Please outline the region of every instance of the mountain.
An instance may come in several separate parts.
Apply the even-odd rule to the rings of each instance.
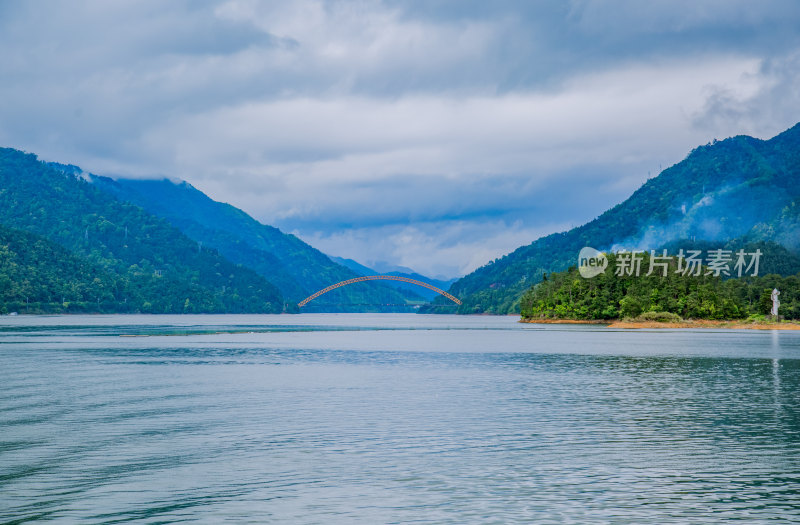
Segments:
[[[278,287],[288,302],[295,304],[316,291],[338,282],[356,277],[361,274],[333,261],[329,257],[290,234],[286,234],[274,227],[260,223],[243,211],[231,205],[215,201],[185,181],[116,179],[82,174],[92,185],[119,200],[134,204],[167,221],[190,238],[217,251],[231,261],[252,269]],[[343,287],[328,293],[304,307],[304,311],[408,311],[406,297],[396,290],[381,283],[370,282]]]
[[[357,274],[365,276],[368,275],[377,275],[381,273],[376,270],[364,265],[352,259],[333,256],[329,256],[330,259],[336,263],[348,268]]]
[[[404,277],[424,282],[446,291],[456,279],[445,280],[432,278],[422,275],[407,267],[389,265],[388,263],[381,263],[381,269],[370,268],[353,260],[339,257],[329,256],[333,261],[349,268],[360,275],[390,275]],[[409,300],[414,300],[414,296],[430,301],[440,296],[437,292],[412,284],[400,281],[386,281],[386,284],[403,291]]]
[[[122,202],[89,183],[76,167],[55,165],[39,161],[35,155],[8,148],[0,148],[0,223],[6,227],[27,232],[62,247],[71,258],[69,264],[85,264],[88,272],[100,272],[109,279],[108,293],[101,297],[96,311],[133,311],[159,313],[205,312],[252,312],[275,313],[282,311],[284,299],[278,289],[252,270],[234,264],[215,251],[199,245],[165,221],[132,204]],[[77,289],[74,294],[65,294],[64,302],[82,302],[88,297]],[[97,275],[100,282],[107,278]]]
[[[682,161],[666,169],[657,176],[649,180],[626,200],[585,225],[567,231],[546,236],[482,267],[454,283],[448,291],[463,300],[459,313],[507,313],[519,310],[519,300],[523,292],[541,279],[543,274],[563,270],[576,263],[578,251],[587,245],[601,250],[620,249],[656,249],[668,243],[684,240],[727,242],[739,238],[742,242],[775,241],[794,251],[800,250],[800,124],[768,140],[761,140],[747,136],[739,136],[697,147]]]
[[[388,274],[392,272],[396,272],[408,274],[412,274],[419,273],[414,270],[408,267],[403,266],[394,264],[386,261],[376,261],[371,264],[372,268],[382,274]]]

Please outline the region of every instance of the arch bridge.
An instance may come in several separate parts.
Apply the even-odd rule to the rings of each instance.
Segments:
[[[359,282],[369,281],[386,280],[399,281],[417,285],[434,291],[449,299],[459,306],[463,303],[460,300],[447,292],[427,283],[418,280],[400,276],[386,275],[374,275],[370,276],[363,276],[346,280],[336,283],[316,292],[297,304],[301,308],[314,299],[332,290],[348,285]]]

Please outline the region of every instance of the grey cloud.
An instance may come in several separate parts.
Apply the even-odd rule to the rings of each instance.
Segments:
[[[800,119],[800,52],[795,50],[791,54],[766,58],[760,68],[758,77],[764,80],[755,92],[739,93],[724,86],[709,86],[710,92],[702,109],[693,115],[693,124],[699,129],[713,133],[720,138],[724,137],[725,130],[738,129],[745,133],[768,137],[775,132],[775,127],[786,129],[797,123]]]
[[[287,230],[336,232],[336,230],[356,227],[373,227],[390,224],[397,225],[456,220],[477,222],[503,220],[511,223],[520,221],[529,226],[539,226],[543,223],[573,223],[592,219],[604,211],[610,202],[620,202],[631,189],[625,186],[609,192],[607,181],[613,181],[621,175],[617,168],[595,166],[590,170],[585,168],[559,172],[544,178],[535,174],[511,174],[487,176],[465,174],[454,180],[441,176],[419,177],[397,175],[374,182],[345,182],[325,190],[327,198],[324,207],[309,206],[300,214],[281,218],[263,217]],[[564,187],[577,189],[569,199],[563,197]]]
[[[522,223],[499,220],[471,221],[443,220],[411,225],[388,225],[340,230],[331,235],[317,232],[296,232],[302,238],[330,254],[340,256],[346,255],[368,265],[387,260],[395,264],[409,267],[428,275],[450,278],[463,275],[502,254],[545,234],[566,229],[566,224],[549,223],[534,227],[526,226]]]
[[[800,4],[792,0],[748,1],[487,1],[350,2],[154,1],[84,1],[0,2],[0,142],[105,175],[182,177],[219,199],[233,202],[262,219],[311,237],[326,247],[351,238],[353,247],[363,251],[377,244],[401,258],[420,251],[407,243],[410,221],[428,224],[420,236],[428,253],[461,245],[459,260],[495,257],[480,246],[506,251],[557,225],[589,219],[620,200],[658,168],[678,161],[695,145],[745,131],[767,137],[798,121],[798,93]],[[469,264],[457,264],[447,271],[463,271]]]
[[[692,0],[658,0],[643,2],[638,0],[508,1],[420,1],[414,2],[390,2],[410,19],[423,18],[443,22],[480,20],[493,23],[500,28],[487,53],[488,62],[476,64],[484,81],[491,81],[500,92],[521,89],[558,89],[560,82],[579,72],[598,71],[626,64],[668,60],[672,57],[692,57],[716,54],[756,56],[769,56],[800,45],[800,4],[792,0],[774,0],[759,2],[748,0],[715,0],[700,2]]]

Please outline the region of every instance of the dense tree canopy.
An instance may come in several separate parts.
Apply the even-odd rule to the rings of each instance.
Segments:
[[[679,273],[677,258],[670,258],[666,277],[660,269],[647,276],[651,259],[647,253],[642,255],[642,272],[638,275],[619,275],[611,268],[616,268],[619,255],[609,254],[609,270],[592,278],[583,278],[576,267],[571,267],[568,271],[549,274],[525,293],[521,300],[521,314],[525,319],[547,318],[560,319],[607,320],[638,316],[647,312],[669,312],[686,319],[735,319],[768,314],[771,306],[770,294],[774,287],[781,291],[780,314],[788,319],[800,319],[800,274],[785,277],[775,274],[726,278],[708,274],[708,267],[702,267],[701,275],[687,275]]]

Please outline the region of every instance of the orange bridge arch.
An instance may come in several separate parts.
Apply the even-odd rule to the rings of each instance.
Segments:
[[[458,305],[463,304],[460,300],[447,292],[429,284],[421,281],[401,276],[385,275],[374,275],[370,276],[363,276],[346,280],[336,283],[316,292],[298,303],[298,307],[302,307],[316,298],[330,291],[340,287],[359,282],[378,280],[389,280],[405,282],[413,284],[432,290],[449,299]]]

